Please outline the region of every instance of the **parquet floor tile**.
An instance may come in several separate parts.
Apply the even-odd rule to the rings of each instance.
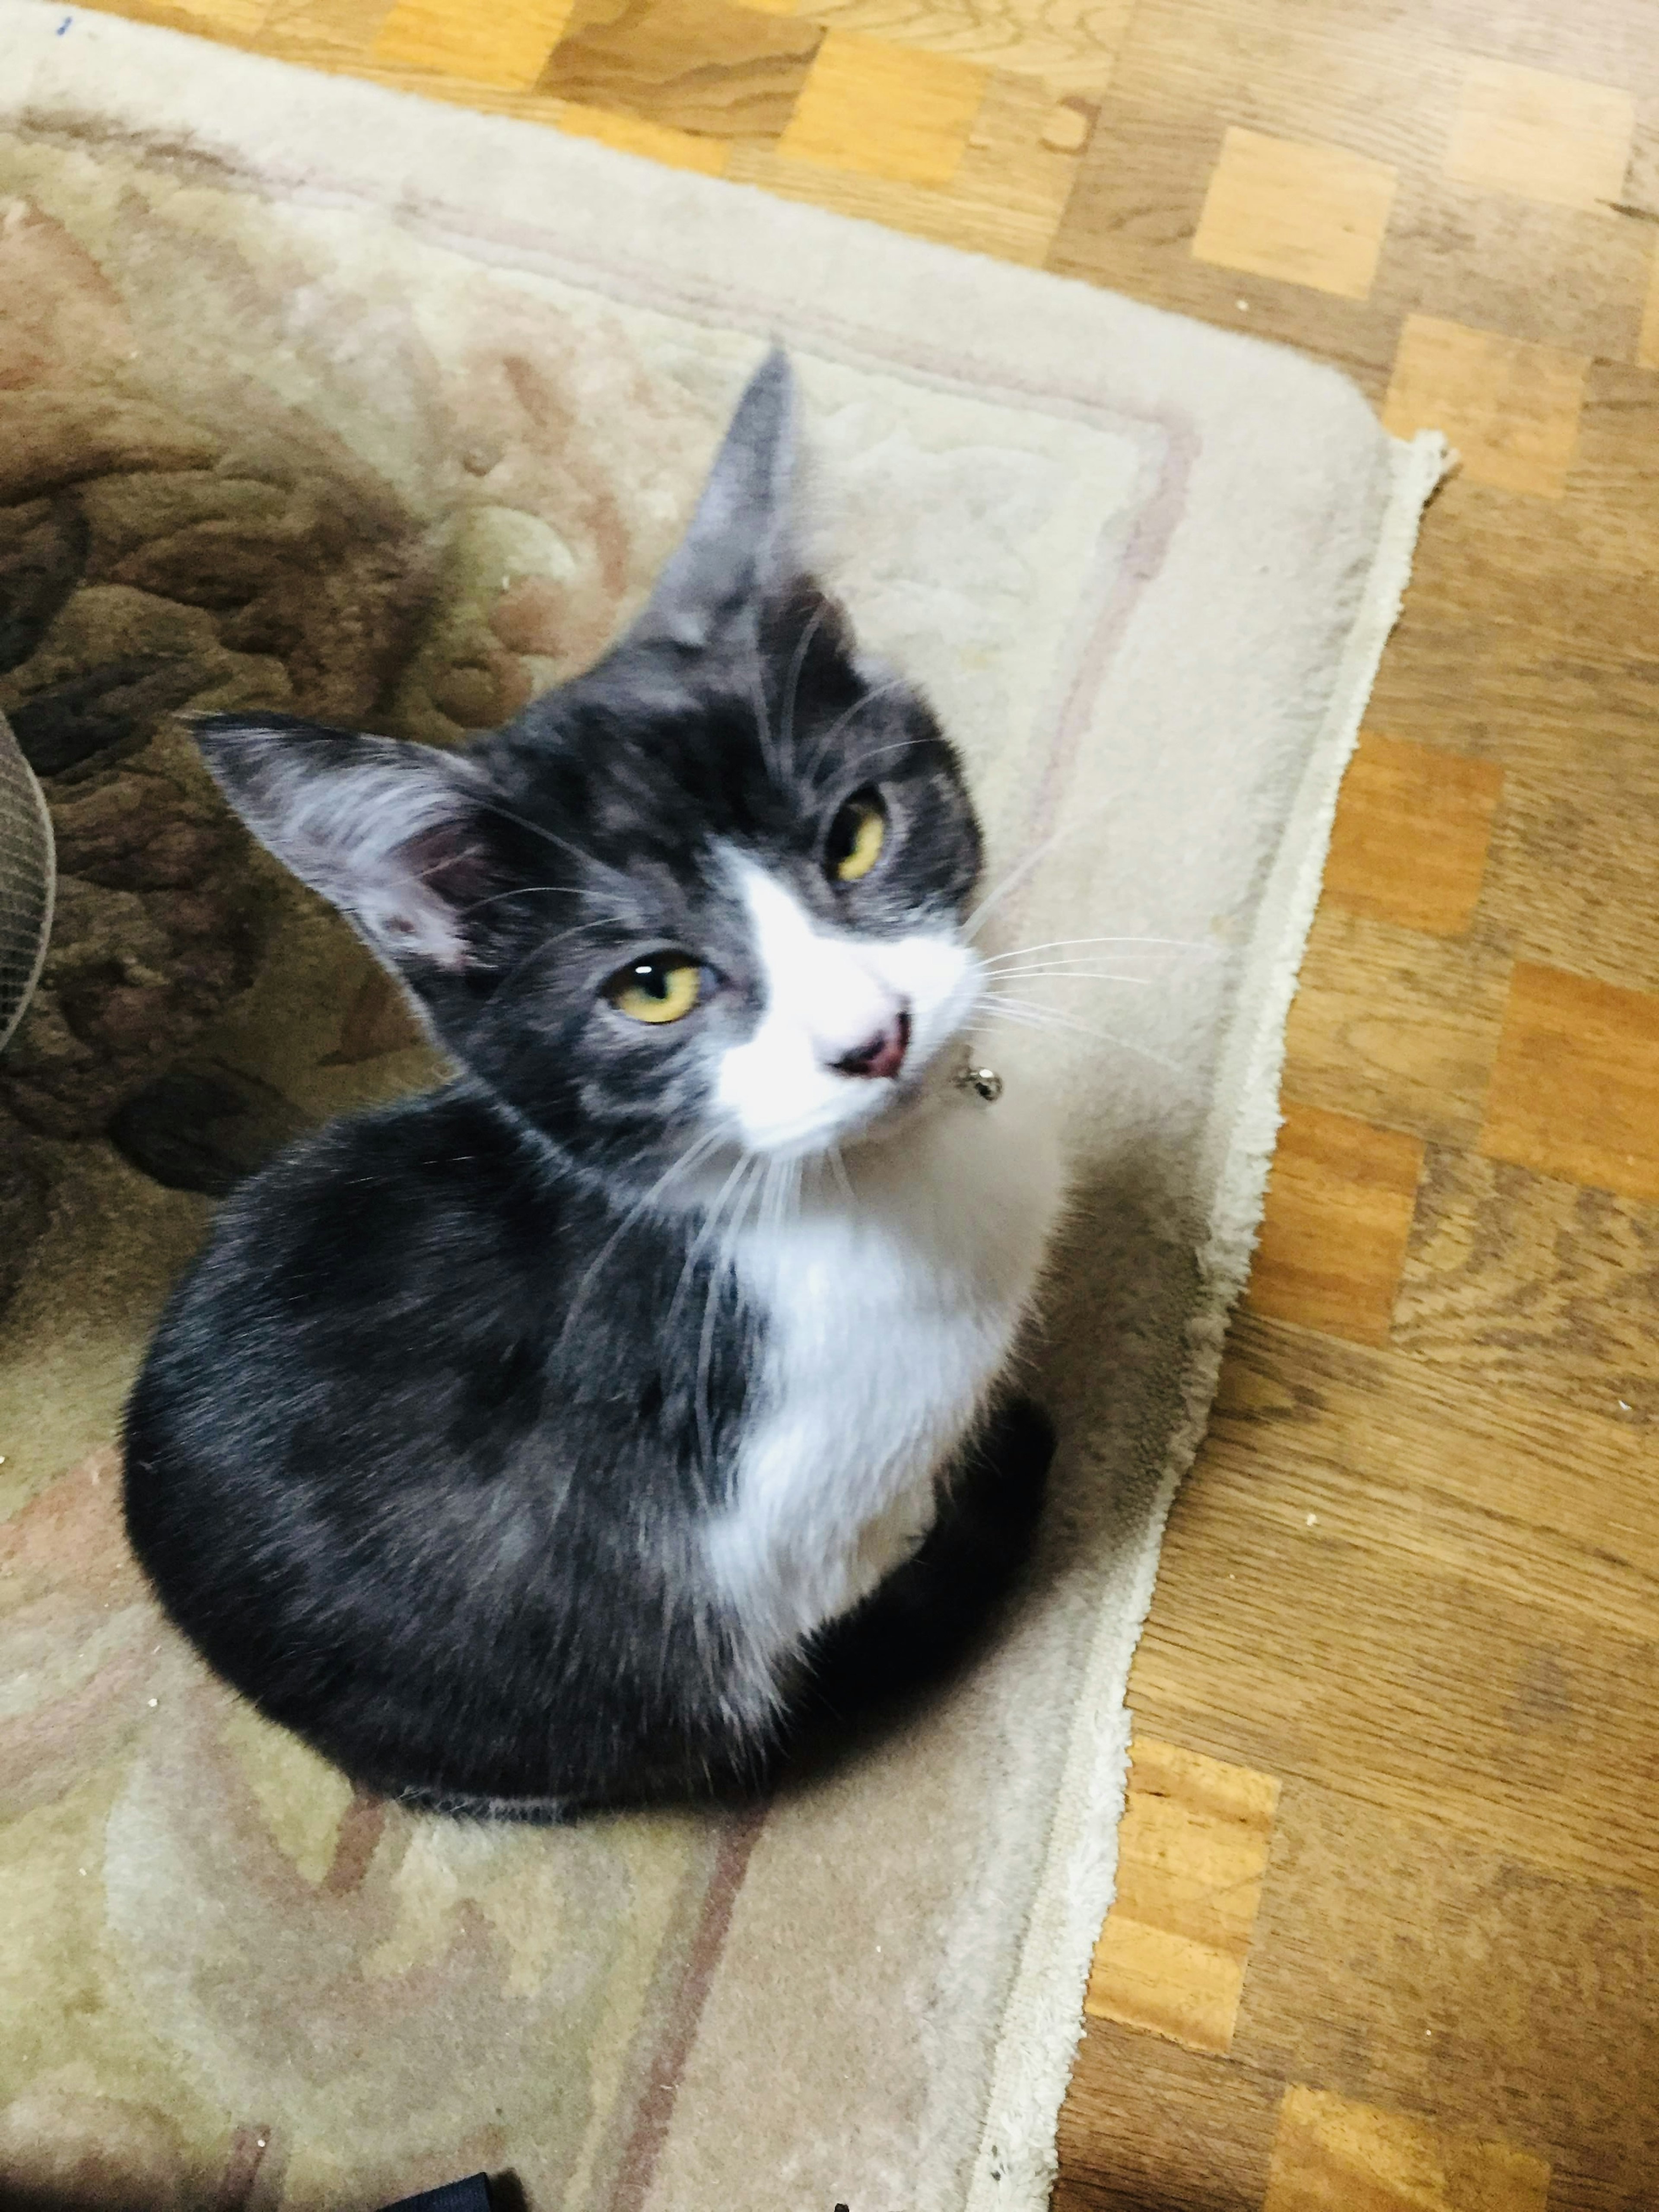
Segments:
[[[1548,2165],[1504,2143],[1451,2135],[1408,2114],[1372,2107],[1298,2086],[1286,2091],[1277,2124],[1262,2212],[1323,2212],[1334,2204],[1365,2206],[1365,2212],[1545,2212],[1550,2177]]]
[[[1383,410],[1385,425],[1402,438],[1436,426],[1450,438],[1464,469],[1478,482],[1549,497],[1560,496],[1576,448],[1589,362],[1563,350],[1421,314],[1407,318]]]
[[[1479,939],[1444,940],[1346,910],[1332,900],[1316,918],[1287,1032],[1287,1081],[1296,1101],[1448,1146],[1473,1144],[1478,1137],[1507,993],[1510,962],[1504,951]]]
[[[565,35],[553,50],[538,79],[539,90],[589,106],[611,109],[661,125],[720,138],[776,140],[788,129],[824,35],[811,23],[734,4],[732,0],[577,0]]]
[[[1195,258],[1224,268],[1309,286],[1346,298],[1364,300],[1370,291],[1397,183],[1392,167],[1340,149],[1281,139],[1233,126],[1224,135],[1191,247]]]
[[[1300,1103],[1286,1103],[1247,1300],[1257,1312],[1299,1322],[1357,1342],[1382,1345],[1388,1339],[1395,1297],[1406,1254],[1423,1157],[1422,1144],[1410,1134],[1375,1127],[1350,1115]]]
[[[1446,175],[1473,186],[1590,210],[1604,209],[1620,199],[1632,149],[1636,106],[1630,93],[1508,63],[1474,58],[1468,63],[1446,157]]]
[[[985,92],[988,75],[981,64],[904,48],[862,34],[833,30],[825,33],[777,149],[783,157],[917,185],[947,185],[957,173]]]
[[[1116,54],[1135,0],[813,0],[801,10],[832,28],[860,33],[892,44],[971,61],[1039,82],[1056,97],[1097,100],[1109,83]]]
[[[1395,1314],[1392,1343],[1418,1363],[1462,1372],[1488,1395],[1535,1396],[1622,1422],[1640,1439],[1659,1417],[1659,1208],[1480,1157],[1463,1148],[1430,1146]]]
[[[373,60],[391,66],[414,67],[511,89],[527,89],[535,84],[551,48],[562,33],[570,10],[570,0],[501,0],[487,9],[458,11],[441,0],[396,0],[380,27],[372,48]]]
[[[1504,780],[1500,767],[1365,731],[1345,778],[1327,865],[1324,895],[1331,906],[1437,936],[1460,936],[1468,929],[1480,893],[1493,816]]]
[[[1554,2164],[1610,2189],[1642,2187],[1642,2165],[1619,2144],[1623,2115],[1650,2101],[1659,2081],[1659,2017],[1643,2008],[1638,1988],[1655,1972],[1659,1915],[1636,1891],[1547,1876],[1475,1845],[1449,1853],[1436,1825],[1364,1806],[1311,1784],[1286,1784],[1274,1831],[1274,1897],[1261,1915],[1247,1998],[1235,2036],[1234,2057],[1271,2080],[1301,2067],[1344,2101],[1424,2118],[1457,2138],[1500,2141],[1537,2168]],[[1358,2006],[1354,1956],[1376,1961],[1376,1997]],[[1570,1694],[1540,1661],[1531,1682],[1535,1700]],[[1367,2203],[1361,2185],[1325,2200],[1334,2207]],[[1577,2159],[1560,2162],[1552,2147],[1576,2141]]]
[[[1515,968],[1480,1145],[1485,1157],[1638,1200],[1659,1200],[1659,994],[1627,989],[1524,962]]]
[[[997,72],[990,75],[948,187],[915,183],[813,161],[792,159],[785,150],[752,143],[734,148],[727,173],[733,179],[919,235],[1034,266],[1042,266],[1074,184],[1078,166],[1075,143],[1088,130],[1088,112],[1066,100],[1056,101],[1048,87],[1037,80]]]
[[[1267,1858],[1279,1786],[1275,1778],[1143,1738],[1133,1745],[1115,1898],[1096,1950],[1085,2000],[1086,2015],[1152,2030],[1196,2051],[1224,2053],[1231,2041]]]

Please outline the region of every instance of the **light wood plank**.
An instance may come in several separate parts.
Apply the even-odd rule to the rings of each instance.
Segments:
[[[1191,248],[1194,258],[1247,274],[1275,277],[1354,300],[1364,300],[1371,289],[1397,182],[1394,167],[1337,147],[1299,143],[1233,126],[1225,135]]]
[[[1333,904],[1407,929],[1448,936],[1460,935],[1468,927],[1480,890],[1492,820],[1504,783],[1499,766],[1369,732],[1363,734],[1342,787],[1327,866],[1325,895]]]
[[[356,76],[391,89],[449,105],[550,126],[556,125],[565,104],[535,91],[431,73],[422,69],[377,61],[369,52],[360,55],[342,52],[337,45],[301,45],[302,30],[292,48],[284,46],[283,58],[301,61],[307,67]]]
[[[1620,199],[1631,154],[1635,123],[1635,104],[1630,92],[1480,56],[1469,63],[1445,160],[1448,176],[1489,191],[1500,191],[1605,212]]]
[[[951,56],[1033,80],[1055,96],[1097,100],[1109,82],[1114,58],[1133,10],[1135,0],[801,0],[801,11],[833,29],[861,33],[892,45]]]
[[[374,60],[389,68],[415,69],[508,89],[527,89],[534,85],[570,14],[570,0],[500,0],[487,9],[459,10],[446,0],[396,0],[380,27],[372,51]]]
[[[1396,1287],[1403,1264],[1423,1152],[1419,1139],[1318,1108],[1289,1103],[1279,1134],[1248,1297],[1254,1310],[1364,1343],[1386,1342]]]
[[[1656,246],[1645,300],[1641,329],[1638,338],[1637,359],[1644,368],[1659,368],[1659,247]]]
[[[728,173],[734,179],[754,183],[777,193],[963,248],[1037,266],[1042,264],[1078,173],[1075,155],[1052,143],[1055,135],[1072,142],[1086,119],[1066,103],[1055,104],[1046,88],[1037,81],[997,73],[988,83],[965,150],[947,188],[933,187],[861,175],[787,157],[761,145],[734,147]]]
[[[731,158],[730,143],[625,114],[567,101],[561,103],[556,120],[560,130],[651,159],[663,165],[708,175],[725,174]]]
[[[1485,1156],[1642,1200],[1659,1200],[1659,997],[1529,963],[1516,963],[1480,1144]]]
[[[912,185],[947,185],[957,172],[988,85],[984,67],[950,57],[910,51],[854,33],[831,30],[824,38],[777,149],[782,157]]]
[[[1263,2212],[1326,2212],[1337,2204],[1367,2212],[1545,2212],[1550,2177],[1548,2165],[1504,2143],[1451,2136],[1412,2115],[1382,2110],[1299,2085],[1287,2090],[1279,2117]]]
[[[1087,2014],[1162,2034],[1195,2051],[1224,2053],[1231,2044],[1267,1857],[1279,1784],[1273,1777],[1203,1757],[1153,1739],[1138,1739],[1132,1749],[1126,1808],[1121,1827],[1115,1898],[1095,1952],[1085,2001]]]
[[[100,11],[234,45],[253,45],[258,39],[269,0],[107,0]]]
[[[388,13],[392,0],[272,0],[260,28],[260,48],[282,58],[330,71],[345,70],[356,73],[356,65],[369,61],[381,25]]]
[[[1416,313],[1407,319],[1384,410],[1384,422],[1399,436],[1411,436],[1422,428],[1440,428],[1457,448],[1463,466],[1480,482],[1551,498],[1561,496],[1575,451],[1589,367],[1588,361],[1562,351]]]

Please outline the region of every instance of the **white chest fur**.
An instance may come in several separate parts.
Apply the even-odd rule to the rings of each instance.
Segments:
[[[936,1481],[1003,1366],[1035,1287],[1061,1190],[1057,1148],[1047,1121],[1012,1093],[994,1109],[954,1096],[893,1139],[861,1147],[850,1162],[851,1194],[824,1177],[787,1221],[743,1231],[732,1250],[743,1285],[765,1320],[766,1354],[756,1418],[740,1454],[735,1502],[708,1528],[709,1565],[763,1665],[865,1596],[915,1545],[936,1516]]]

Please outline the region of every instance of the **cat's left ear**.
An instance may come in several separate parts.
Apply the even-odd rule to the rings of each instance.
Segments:
[[[793,544],[792,503],[797,435],[796,382],[786,356],[775,348],[750,378],[726,433],[690,526],[628,636],[631,645],[666,645],[692,653],[714,646],[764,600],[787,589],[799,572]]]
[[[339,908],[375,952],[401,971],[428,966],[455,973],[477,963],[482,943],[471,915],[497,880],[488,781],[475,764],[429,746],[335,731],[286,716],[221,714],[195,720],[192,731],[207,766],[231,805],[263,843],[296,875]]]

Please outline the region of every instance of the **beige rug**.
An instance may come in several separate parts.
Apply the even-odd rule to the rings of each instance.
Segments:
[[[1336,794],[1441,450],[1395,446],[1336,376],[1244,339],[574,143],[26,0],[0,4],[0,699],[52,797],[64,873],[42,990],[0,1071],[0,2191],[104,2206],[363,2208],[479,2167],[514,2170],[534,2212],[1035,2212],[1044,2202],[1091,1946],[1109,1897],[1128,1722],[1122,1694],[1170,1498],[1200,1435],[1272,1147],[1281,1033]],[[339,927],[247,851],[167,717],[175,708],[258,702],[442,740],[497,720],[601,647],[666,552],[744,374],[775,332],[793,349],[805,389],[823,561],[869,640],[922,678],[971,759],[998,872],[1055,840],[998,908],[1004,945],[1110,933],[1201,947],[1125,950],[1132,984],[1054,990],[1077,1029],[987,1035],[1008,1079],[1056,1085],[1071,1113],[1079,1199],[1036,1358],[1064,1441],[1039,1570],[992,1656],[897,1738],[748,1820],[677,1814],[501,1833],[405,1816],[364,1798],[204,1678],[149,1606],[120,1544],[112,1433],[152,1315],[222,1188],[297,1127],[426,1077],[393,995]]]

